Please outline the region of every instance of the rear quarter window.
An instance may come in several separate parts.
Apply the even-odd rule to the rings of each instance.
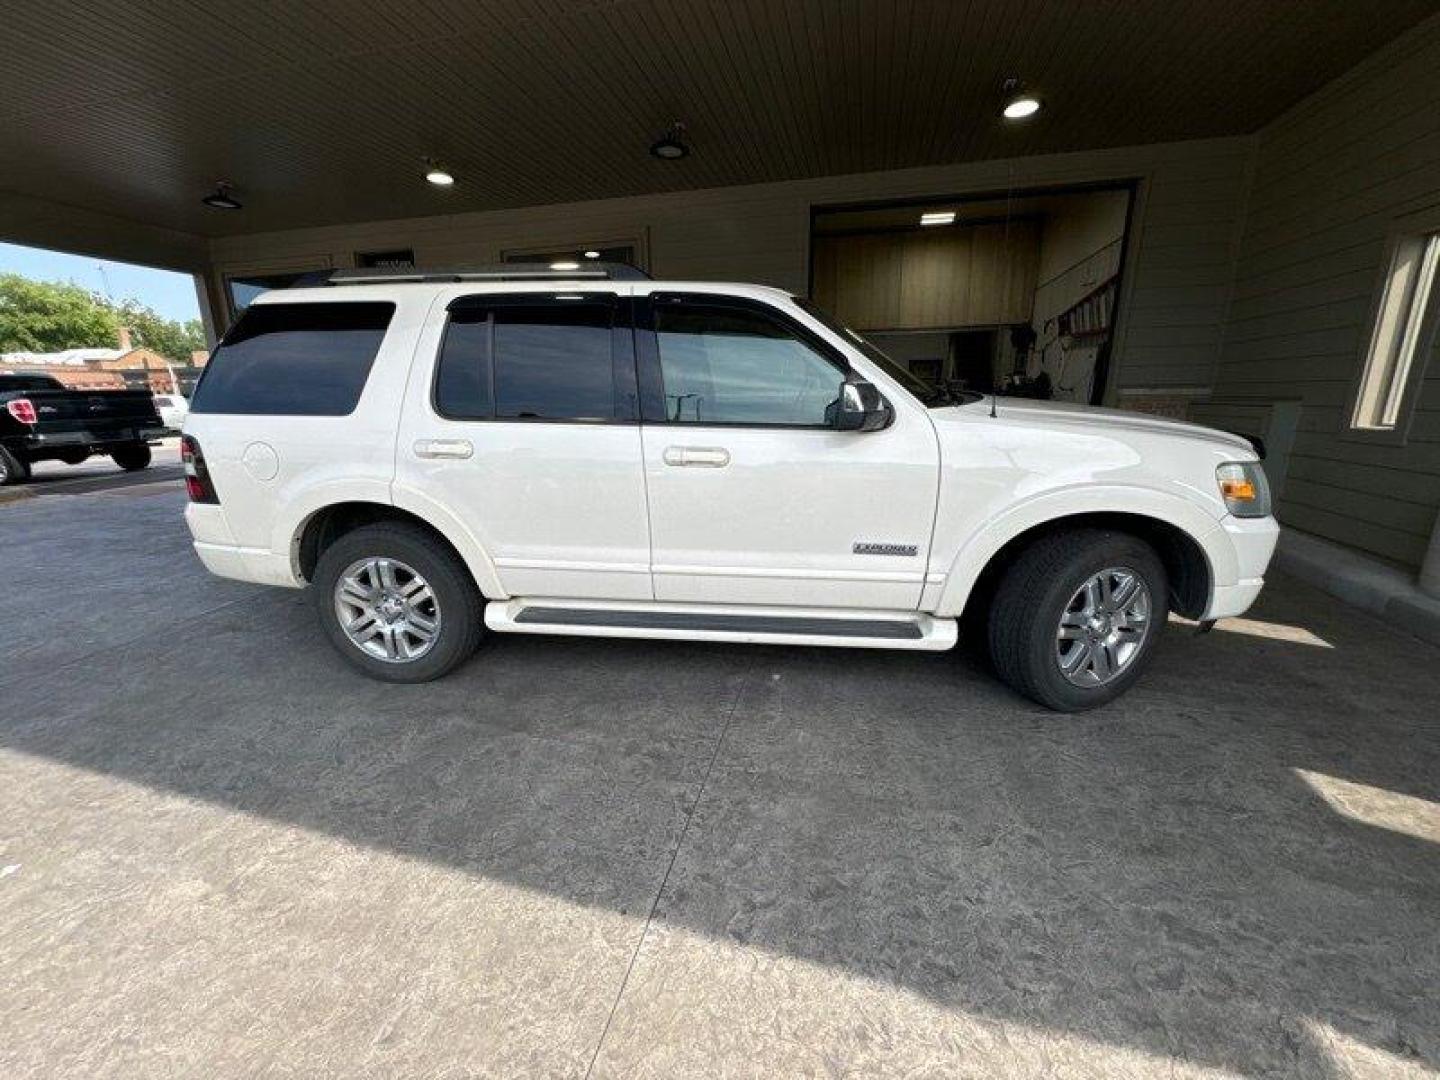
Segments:
[[[222,342],[210,360],[194,394],[190,410],[199,413],[342,416],[354,411],[396,306],[386,302],[325,302],[321,303],[259,304],[249,307]]]

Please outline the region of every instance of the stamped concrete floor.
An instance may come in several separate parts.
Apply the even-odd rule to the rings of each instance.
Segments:
[[[206,1076],[1432,1076],[1440,1048],[1440,653],[1295,583],[1276,579],[1253,614],[1199,639],[1174,626],[1148,679],[1119,705],[1081,718],[1053,716],[1012,695],[960,656],[493,637],[470,666],[440,684],[405,689],[368,682],[346,669],[317,634],[303,596],[208,579],[189,554],[173,484],[0,506],[7,620],[0,670],[0,1077]]]

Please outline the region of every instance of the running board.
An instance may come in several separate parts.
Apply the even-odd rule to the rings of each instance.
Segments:
[[[880,612],[843,609],[760,607],[579,600],[519,598],[488,603],[485,613],[485,625],[496,632],[849,647],[939,651],[953,647],[957,639],[956,621],[914,612]]]

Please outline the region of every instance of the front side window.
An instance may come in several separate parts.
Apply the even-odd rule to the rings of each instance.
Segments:
[[[1352,428],[1368,431],[1393,431],[1398,427],[1407,393],[1418,375],[1417,358],[1430,327],[1440,250],[1440,233],[1402,237],[1395,248],[1369,344],[1352,419]]]
[[[480,298],[462,302],[451,310],[436,377],[435,406],[442,415],[456,419],[607,420],[617,417],[612,346],[614,305],[607,301],[557,299],[537,302],[490,303]]]
[[[214,352],[195,391],[191,409],[198,413],[340,416],[354,411],[396,306],[387,302],[260,303],[247,309]]]
[[[657,302],[654,315],[667,421],[707,424],[779,425],[803,427],[828,427],[844,373],[781,322],[744,308],[688,302]]]

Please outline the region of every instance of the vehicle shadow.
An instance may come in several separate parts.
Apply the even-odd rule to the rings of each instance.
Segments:
[[[1278,638],[1223,630],[1198,638],[1173,627],[1148,678],[1121,703],[1082,717],[1063,717],[1029,705],[956,656],[493,636],[473,663],[451,679],[418,688],[374,684],[352,673],[324,646],[301,596],[271,593],[212,612],[185,634],[198,645],[144,661],[13,689],[0,724],[1,746],[591,905],[636,913],[637,874],[650,898],[683,835],[656,918],[694,933],[896,985],[953,1010],[1081,1035],[1090,1040],[1246,1074],[1333,1072],[1306,1023],[1315,1021],[1391,1055],[1440,1066],[1440,852],[1424,821],[1368,816],[1364,797],[1348,806],[1326,787],[1440,802],[1440,699],[1433,676],[1440,654],[1295,585],[1270,591],[1251,621],[1283,631]]]

